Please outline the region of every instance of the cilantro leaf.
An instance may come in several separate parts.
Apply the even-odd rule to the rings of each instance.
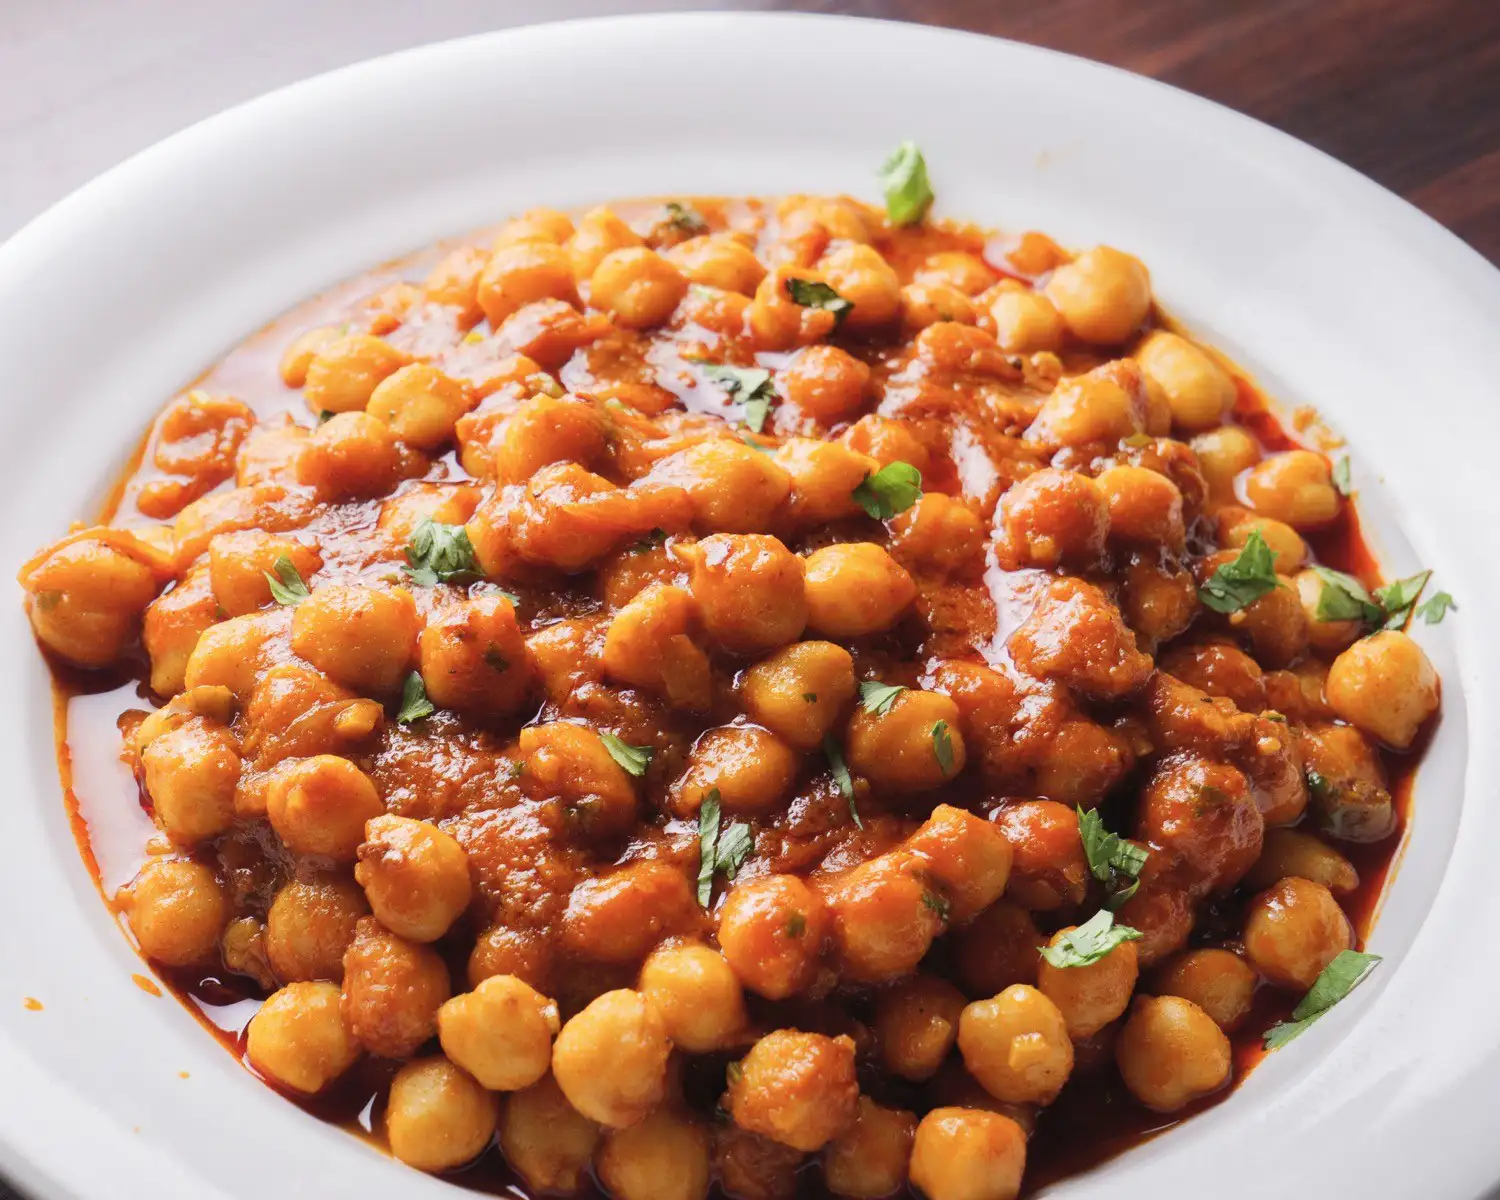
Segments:
[[[875,715],[884,715],[890,711],[899,695],[907,689],[900,685],[889,685],[873,680],[860,683],[859,692],[862,706],[865,712]]]
[[[893,225],[904,226],[919,223],[934,199],[923,154],[914,142],[908,140],[902,142],[881,167],[878,174],[885,197],[887,216]]]
[[[858,828],[864,829],[861,817],[857,809],[852,778],[837,743],[830,734],[824,736],[823,745],[825,755],[828,759],[833,777],[840,793],[847,801],[852,819]]]
[[[639,554],[646,553],[664,544],[668,535],[659,527],[652,530],[629,548],[628,552],[632,554]]]
[[[434,714],[436,708],[427,697],[423,680],[419,672],[413,670],[405,680],[400,707],[397,714],[397,721],[402,724],[408,724]]]
[[[1416,602],[1433,572],[1425,570],[1415,575],[1400,579],[1375,591],[1374,598],[1386,614],[1384,629],[1399,629],[1405,624],[1413,606]]]
[[[1415,609],[1415,614],[1423,619],[1426,624],[1433,625],[1440,623],[1448,611],[1452,610],[1456,611],[1458,607],[1452,596],[1445,591],[1440,591]]]
[[[911,507],[922,495],[922,478],[920,470],[908,463],[898,461],[893,462],[866,476],[851,494],[870,517],[879,520],[889,519]]]
[[[1106,887],[1105,908],[1113,913],[1134,895],[1139,886],[1139,875],[1149,854],[1147,850],[1106,830],[1097,810],[1085,810],[1077,806],[1079,830],[1090,872]]]
[[[938,915],[941,921],[948,922],[951,912],[951,902],[945,897],[931,891],[923,891],[921,898],[923,905]]]
[[[699,836],[700,862],[697,880],[697,897],[701,906],[707,909],[711,900],[714,874],[722,872],[729,881],[733,879],[753,849],[753,837],[747,824],[737,823],[722,827],[722,801],[719,789],[713,788],[702,798],[699,815]]]
[[[1142,935],[1140,931],[1128,926],[1114,924],[1114,915],[1107,909],[1101,909],[1093,918],[1063,934],[1056,944],[1042,947],[1041,954],[1053,967],[1070,968],[1087,966],[1100,960],[1122,943],[1140,939]]]
[[[955,762],[954,748],[946,721],[938,720],[932,728],[932,739],[934,755],[945,778],[953,773]]]
[[[410,565],[402,568],[415,585],[434,586],[440,582],[471,582],[478,577],[475,553],[464,526],[443,524],[425,517],[413,531],[406,548],[406,556]]]
[[[738,400],[743,406],[742,421],[748,428],[757,433],[762,431],[772,403],[777,397],[769,370],[762,368],[745,368],[693,358],[687,360],[700,366],[705,376],[721,386],[732,400]]]
[[[1362,584],[1352,576],[1326,567],[1316,566],[1311,568],[1323,583],[1314,615],[1318,621],[1356,620],[1376,626],[1384,620],[1384,610],[1376,604]]]
[[[601,733],[599,736],[611,758],[629,774],[638,778],[644,775],[655,751],[650,747],[639,747],[630,745],[612,733]]]
[[[805,934],[807,925],[806,916],[800,912],[794,912],[788,917],[785,928],[786,935],[791,938],[800,938]]]
[[[1291,1020],[1275,1024],[1265,1033],[1264,1046],[1266,1050],[1278,1049],[1296,1038],[1357,986],[1381,960],[1380,956],[1346,949],[1339,953],[1323,970],[1291,1014]]]
[[[1219,566],[1204,586],[1199,589],[1199,598],[1206,607],[1223,614],[1237,612],[1277,587],[1277,577],[1274,567],[1274,556],[1258,530],[1252,532],[1236,558]]]
[[[750,448],[770,457],[774,457],[775,452],[772,448],[762,444],[747,435],[742,434],[739,439]]]
[[[842,322],[849,311],[854,307],[853,303],[840,295],[833,287],[823,282],[792,277],[785,280],[786,290],[791,299],[800,306],[821,308],[833,313],[835,317],[835,327]]]
[[[284,606],[295,606],[310,596],[310,591],[297,569],[288,556],[282,555],[277,557],[273,564],[275,573],[264,570],[263,574],[269,584],[272,597],[277,604]]]
[[[697,210],[688,205],[673,201],[664,204],[665,216],[665,223],[673,227],[692,234],[703,233],[708,227],[707,222]]]
[[[1331,480],[1336,490],[1345,497],[1352,495],[1351,468],[1350,460],[1347,456],[1343,456],[1334,464],[1331,475]]]

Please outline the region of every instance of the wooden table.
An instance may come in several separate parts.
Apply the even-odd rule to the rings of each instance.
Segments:
[[[0,7],[0,237],[111,164],[206,115],[298,78],[402,47],[528,21],[596,13],[713,7],[811,10],[925,22],[1009,37],[1112,63],[1168,82],[1246,112],[1319,147],[1412,201],[1500,263],[1500,0],[846,0],[842,2],[655,0],[344,0],[261,0],[253,5],[183,0],[14,0]],[[121,1195],[145,1194],[147,1181],[122,1181]],[[0,1200],[16,1199],[0,1181]],[[20,1003],[20,996],[0,995],[0,1003]]]

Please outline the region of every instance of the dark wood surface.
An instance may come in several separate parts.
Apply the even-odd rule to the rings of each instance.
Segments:
[[[1069,52],[1148,75],[1247,113],[1331,154],[1419,206],[1489,258],[1500,264],[1500,0],[863,0],[817,3],[772,0],[775,8],[890,18],[981,32]]]

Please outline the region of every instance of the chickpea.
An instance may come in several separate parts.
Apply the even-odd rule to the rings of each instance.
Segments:
[[[1005,890],[1009,878],[1013,855],[1010,844],[1003,833],[991,823],[963,809],[940,803],[927,819],[904,843],[905,849],[922,857],[927,863],[933,878],[942,884],[948,898],[948,917],[955,924],[967,923],[997,900]]]
[[[790,289],[794,281],[827,282],[821,272],[797,266],[779,265],[765,276],[758,285],[747,313],[748,326],[759,349],[784,350],[817,342],[829,336],[839,320],[832,311],[818,306],[798,304],[792,297]]]
[[[577,302],[572,260],[566,251],[554,242],[537,240],[508,243],[496,250],[478,279],[476,297],[492,327],[497,329],[511,316],[525,305],[544,300],[559,300],[571,305]]]
[[[466,972],[470,988],[475,990],[485,979],[500,975],[512,975],[539,990],[545,990],[551,971],[551,943],[544,936],[529,928],[496,923],[480,933],[470,954]]]
[[[818,1150],[854,1124],[859,1091],[855,1075],[854,1043],[848,1036],[833,1037],[784,1029],[768,1034],[755,1043],[730,1077],[726,1106],[736,1125],[807,1153]]]
[[[663,935],[696,920],[698,908],[682,869],[662,861],[645,860],[627,864],[608,875],[583,879],[572,889],[560,929],[562,949],[579,959],[602,963],[637,963],[644,957]]]
[[[724,648],[736,654],[761,654],[798,639],[806,623],[807,609],[804,597],[803,562],[773,536],[753,534],[740,535],[720,534],[706,538],[695,546],[691,587],[709,634]]]
[[[599,1178],[614,1200],[702,1200],[707,1195],[711,1174],[709,1133],[698,1117],[663,1106],[630,1128],[609,1130],[604,1137],[596,1162]]]
[[[601,260],[590,278],[590,305],[608,312],[617,324],[632,329],[645,329],[665,323],[687,291],[688,281],[672,263],[654,251],[643,247],[614,250]]]
[[[1354,643],[1334,660],[1328,675],[1326,690],[1328,702],[1335,713],[1357,729],[1400,751],[1410,747],[1422,725],[1439,707],[1439,678],[1421,647],[1407,633],[1385,629]]]
[[[1220,541],[1226,547],[1241,548],[1246,544],[1253,533],[1258,533],[1272,552],[1278,574],[1289,575],[1295,573],[1309,557],[1308,547],[1300,535],[1288,525],[1272,518],[1258,517],[1246,510],[1235,506],[1227,506],[1219,511],[1217,522]]]
[[[870,384],[870,370],[868,366],[845,351],[831,345],[814,345],[798,350],[778,375],[778,383],[784,394],[808,416],[828,426],[855,418],[864,407]]]
[[[278,364],[278,372],[287,388],[301,388],[305,384],[308,370],[314,357],[323,349],[337,340],[342,336],[336,326],[323,326],[306,330],[293,339],[287,346]]]
[[[1189,433],[1211,430],[1220,425],[1234,405],[1236,394],[1235,382],[1206,352],[1180,335],[1163,330],[1156,330],[1147,335],[1136,348],[1135,356],[1146,376],[1163,391],[1171,407],[1173,423],[1177,429]]]
[[[788,473],[769,456],[736,440],[714,439],[697,444],[661,460],[647,477],[651,481],[681,486],[692,500],[696,527],[707,532],[755,533],[765,528],[791,492],[792,481]]]
[[[606,424],[598,409],[590,403],[565,396],[559,398],[538,394],[521,403],[498,426],[489,443],[495,478],[502,483],[525,483],[542,467],[561,462],[574,462],[589,466],[599,463],[607,451]]]
[[[1347,858],[1312,834],[1293,829],[1276,828],[1266,830],[1262,853],[1244,879],[1248,887],[1267,889],[1286,877],[1298,877],[1322,885],[1335,895],[1348,895],[1359,888],[1359,876],[1355,867]]]
[[[904,286],[900,291],[903,329],[909,335],[938,323],[974,324],[976,317],[975,306],[968,296],[951,286],[939,283],[927,284],[914,283]]]
[[[155,819],[170,839],[179,845],[189,846],[226,831],[235,820],[234,796],[240,775],[240,758],[234,737],[223,727],[199,720],[182,724],[150,742],[141,756],[147,791],[151,798]]]
[[[426,822],[385,813],[370,820],[365,827],[365,841],[358,847],[354,878],[361,884],[375,916],[393,933],[413,941],[430,942],[442,936],[468,905],[472,892],[466,853],[453,836]]]
[[[1076,1042],[1088,1039],[1122,1014],[1129,1004],[1138,976],[1137,951],[1133,941],[1119,944],[1097,961],[1084,966],[1058,968],[1043,958],[1039,966],[1038,989],[1051,1000],[1063,1016],[1069,1037]],[[1067,926],[1055,933],[1049,944],[1054,947],[1076,926]]]
[[[854,696],[856,688],[852,658],[846,650],[828,641],[807,641],[791,644],[746,670],[741,681],[741,700],[750,718],[771,730],[783,741],[804,752],[817,747]]]
[[[151,858],[128,885],[120,891],[116,899],[144,956],[168,966],[187,966],[207,959],[215,953],[228,918],[226,897],[213,871],[202,864],[179,859]]]
[[[266,915],[265,946],[269,963],[277,978],[286,983],[310,981],[341,981],[344,955],[353,938],[358,921],[369,911],[363,893],[352,882],[334,875],[304,880],[290,880],[279,889]]]
[[[1188,757],[1164,760],[1146,786],[1138,816],[1138,836],[1180,857],[1186,881],[1207,891],[1228,891],[1250,868],[1261,851],[1264,823],[1245,775],[1234,767],[1202,759]]]
[[[833,934],[843,976],[870,983],[892,980],[913,970],[945,927],[949,910],[947,898],[934,889],[924,860],[907,852],[893,851],[865,862],[838,880],[828,891],[827,901],[833,922]]]
[[[590,279],[599,265],[608,254],[617,250],[642,246],[642,239],[608,207],[598,207],[585,214],[568,240],[566,247],[575,279],[581,281]]]
[[[880,466],[886,466],[894,462],[905,462],[921,470],[928,469],[930,454],[926,447],[914,434],[904,421],[870,414],[860,418],[842,432],[838,440],[849,448],[874,460]]]
[[[1224,1033],[1208,1014],[1195,1003],[1175,995],[1139,997],[1115,1044],[1115,1059],[1127,1088],[1144,1106],[1160,1112],[1174,1112],[1195,1099],[1218,1090],[1229,1080],[1232,1065],[1230,1044]]]
[[[1266,666],[1276,668],[1289,666],[1303,654],[1308,644],[1308,631],[1299,594],[1289,578],[1279,575],[1275,587],[1229,618],[1229,627],[1248,640],[1256,657]],[[1224,551],[1203,561],[1203,568],[1207,574],[1233,556],[1232,552]]]
[[[881,787],[897,791],[923,791],[939,786],[961,773],[967,760],[957,704],[941,693],[907,689],[899,694],[892,705],[882,713],[857,709],[847,731],[849,768]]]
[[[384,590],[352,585],[327,585],[318,588],[295,609],[292,625],[292,651],[342,684],[365,694],[388,695],[399,689],[416,655],[420,621],[411,595],[404,587]]]
[[[1040,961],[1039,949],[1044,940],[1029,912],[1011,899],[1002,899],[989,906],[968,925],[956,931],[954,950],[958,974],[970,995],[992,996],[1017,983],[1036,985]]]
[[[897,1193],[904,1183],[917,1123],[916,1117],[908,1111],[886,1108],[861,1095],[858,1101],[855,1123],[825,1146],[823,1161],[824,1180],[829,1190],[836,1195],[867,1200],[877,1200]]]
[[[567,215],[554,209],[538,206],[506,222],[495,239],[491,250],[498,250],[506,246],[527,241],[540,241],[560,245],[568,241],[575,233],[573,222]],[[584,221],[590,219],[591,213],[585,216]]]
[[[705,1053],[734,1045],[748,1022],[740,983],[723,955],[708,946],[691,942],[667,942],[652,952],[642,967],[638,989],[659,1012],[674,1046],[691,1053]]]
[[[725,812],[737,815],[767,815],[779,809],[792,785],[799,763],[797,753],[766,730],[751,725],[732,725],[708,730],[697,739],[690,754],[686,771],[673,785],[671,807],[680,816],[693,817],[698,811],[705,794],[717,790]]]
[[[1071,471],[1043,467],[1005,492],[998,512],[996,553],[1005,569],[1066,566],[1081,570],[1094,566],[1103,552],[1110,529],[1110,500],[1093,478]]]
[[[1351,925],[1330,891],[1321,884],[1290,876],[1254,898],[1247,909],[1244,934],[1245,951],[1251,965],[1274,985],[1302,992],[1310,988],[1323,969],[1341,952],[1354,944]]]
[[[853,306],[846,314],[844,326],[852,332],[869,332],[893,324],[900,314],[900,280],[895,271],[874,247],[862,244],[845,244],[827,254],[819,264],[829,285]]]
[[[438,1010],[436,1020],[443,1051],[452,1062],[474,1077],[483,1087],[495,1091],[517,1091],[537,1083],[549,1072],[553,1037],[561,1027],[556,1004],[512,975],[496,975],[482,981],[473,991],[447,1000]]]
[[[1056,579],[1038,594],[1032,611],[1005,643],[1016,666],[1025,674],[1062,683],[1080,695],[1100,699],[1120,699],[1141,687],[1151,677],[1152,659],[1140,651],[1133,634],[1125,625],[1120,611],[1103,591],[1080,579],[1066,576]]]
[[[373,417],[386,423],[403,442],[424,450],[437,450],[453,439],[455,422],[474,406],[475,400],[467,384],[449,376],[426,363],[414,363],[401,368],[386,378],[376,387],[369,400],[366,411]]]
[[[1046,295],[1019,287],[998,289],[989,307],[989,314],[994,326],[997,343],[1006,353],[1031,354],[1040,351],[1055,351],[1061,348],[1067,336],[1067,327],[1060,312]]]
[[[410,1062],[400,1069],[391,1081],[385,1113],[386,1132],[392,1155],[408,1165],[426,1171],[443,1171],[459,1167],[477,1157],[488,1146],[496,1127],[496,1101],[480,1084],[442,1055]]]
[[[1074,809],[1057,802],[1042,800],[1020,802],[1001,809],[993,818],[1011,845],[1014,857],[1006,893],[1016,902],[1033,911],[1044,911],[1076,904],[1083,900],[1089,875]]]
[[[911,1182],[930,1200],[1014,1200],[1019,1194],[1026,1158],[1026,1134],[1010,1117],[984,1110],[948,1107],[930,1110],[917,1126],[910,1165]]]
[[[209,543],[209,581],[215,602],[231,617],[253,613],[272,601],[267,574],[275,575],[278,559],[286,558],[305,582],[321,567],[322,559],[315,547],[257,530],[248,530],[217,534]]]
[[[853,450],[843,443],[801,438],[787,440],[775,453],[774,461],[789,473],[793,489],[782,514],[786,522],[795,528],[806,528],[853,516],[862,511],[853,493],[879,466],[874,460]]]
[[[491,594],[443,608],[429,620],[419,637],[419,664],[429,700],[440,708],[491,716],[510,716],[524,705],[536,682],[536,673],[510,599]]]
[[[603,835],[628,829],[638,811],[634,785],[622,766],[614,760],[600,737],[586,726],[565,722],[548,722],[523,728],[519,737],[519,749],[524,757],[527,776],[547,795],[559,796],[576,815],[585,832]]]
[[[592,1157],[601,1132],[598,1125],[574,1110],[550,1074],[536,1084],[508,1096],[499,1123],[500,1144],[507,1160],[531,1190],[571,1195],[577,1191]]]
[[[383,422],[362,411],[338,414],[322,424],[308,439],[296,467],[298,482],[317,489],[325,498],[354,499],[378,496],[390,490],[395,484],[402,470],[401,451],[394,432]]]
[[[1128,624],[1141,637],[1143,647],[1157,646],[1183,632],[1199,611],[1198,589],[1191,572],[1169,562],[1162,563],[1158,554],[1133,554],[1125,567],[1120,594],[1120,608]]]
[[[1073,1070],[1074,1054],[1063,1015],[1054,1002],[1036,988],[1017,983],[991,999],[973,1002],[962,1011],[959,1024],[958,1045],[967,1070],[996,1098],[1011,1103],[1050,1104]]]
[[[1395,810],[1380,757],[1367,736],[1354,726],[1314,723],[1301,728],[1299,741],[1306,770],[1323,778],[1318,788],[1311,789],[1310,808],[1319,828],[1337,838],[1361,843],[1378,841],[1389,835],[1395,826]]]
[[[724,1194],[736,1200],[794,1200],[798,1190],[800,1173],[805,1164],[803,1152],[743,1129],[730,1121],[715,1124],[713,1136],[713,1156],[715,1171]]]
[[[708,234],[687,239],[665,251],[663,256],[692,283],[746,296],[752,295],[767,271],[749,247],[733,234]]]
[[[982,564],[986,534],[984,524],[966,501],[935,492],[923,494],[912,507],[895,517],[891,524],[893,557],[906,568],[914,567],[926,573],[958,574],[977,569]]]
[[[965,1006],[965,998],[953,985],[937,976],[919,974],[897,984],[878,999],[874,1027],[882,1062],[887,1070],[905,1079],[920,1082],[933,1077],[956,1043],[960,1015]]]
[[[1246,500],[1258,514],[1279,520],[1299,531],[1320,527],[1333,520],[1341,510],[1341,498],[1332,483],[1329,464],[1321,454],[1304,450],[1294,450],[1271,455],[1250,469],[1242,484]]]
[[[1208,486],[1210,495],[1219,502],[1231,502],[1234,497],[1235,480],[1241,473],[1260,461],[1262,454],[1259,444],[1249,431],[1238,425],[1227,425],[1195,435],[1190,444],[1198,459],[1199,468]]]
[[[187,666],[198,643],[222,617],[208,582],[207,572],[196,566],[175,586],[152,601],[146,608],[139,625],[141,643],[150,658],[150,687],[159,694],[170,696],[184,690]]]
[[[188,690],[206,686],[223,686],[240,699],[248,698],[261,673],[264,650],[272,638],[284,634],[290,622],[287,610],[280,609],[270,612],[249,615],[219,622],[204,630],[194,646],[183,672],[183,687]]]
[[[446,965],[436,951],[393,934],[372,917],[361,917],[343,962],[342,1011],[349,1029],[361,1044],[373,1054],[390,1058],[407,1058],[436,1033],[437,1012],[452,992]]]
[[[349,413],[365,409],[377,385],[410,361],[409,356],[380,338],[361,333],[337,337],[325,343],[314,353],[304,369],[303,391],[307,406],[315,413]]]
[[[1175,483],[1158,472],[1135,466],[1114,466],[1098,475],[1097,486],[1107,502],[1109,531],[1116,539],[1148,545],[1160,545],[1172,550],[1181,550],[1185,540],[1182,494]]]
[[[340,1009],[339,986],[329,982],[291,982],[269,997],[251,1020],[247,1032],[246,1053],[251,1065],[263,1076],[283,1088],[309,1095],[316,1094],[349,1069],[361,1053],[346,1027]]]
[[[582,1115],[609,1127],[624,1128],[640,1122],[665,1096],[667,1061],[671,1046],[662,1017],[655,1007],[637,992],[623,989],[603,993],[564,1025],[553,1046],[553,1075],[568,1100]]]
[[[309,758],[285,761],[276,768],[268,782],[266,804],[269,821],[281,840],[295,853],[323,855],[341,861],[352,861],[363,838],[366,820],[382,815],[385,809],[372,781],[349,760],[333,755],[320,755]]]
[[[701,711],[711,704],[711,674],[708,658],[692,638],[699,616],[696,603],[689,592],[666,584],[652,584],[636,596],[613,617],[606,632],[601,661],[607,675],[627,684],[660,693],[671,705]]]
[[[115,660],[140,631],[141,614],[157,592],[156,576],[150,567],[105,540],[85,537],[66,541],[39,554],[24,566],[19,579],[28,594],[27,615],[40,642],[72,663],[89,668],[106,666]]]
[[[477,299],[477,286],[479,277],[488,263],[491,252],[477,246],[463,246],[448,253],[431,270],[422,285],[423,294],[428,301],[457,309],[458,324],[467,329],[477,324],[484,316]]]
[[[881,547],[873,543],[847,543],[823,547],[806,557],[805,582],[809,614],[808,625],[816,633],[835,638],[854,638],[879,633],[896,623],[915,597],[917,591],[911,577]]]
[[[1364,633],[1364,625],[1358,618],[1340,620],[1323,618],[1319,615],[1325,589],[1330,585],[1313,568],[1297,572],[1293,582],[1305,616],[1309,646],[1319,654],[1336,654],[1347,648]]]
[[[1224,949],[1196,949],[1179,954],[1163,965],[1157,975],[1153,989],[1158,995],[1176,996],[1190,1001],[1205,1012],[1226,1033],[1234,1031],[1250,1013],[1257,981],[1255,973],[1238,955]]]
[[[1144,431],[1147,408],[1146,389],[1139,369],[1131,360],[1120,360],[1060,381],[1045,401],[1023,437],[1026,443],[1046,448],[1088,445],[1092,443],[1112,444]]]
[[[832,922],[822,897],[795,875],[770,875],[739,881],[730,890],[720,910],[718,936],[723,955],[744,987],[768,999],[785,999],[813,983]]]
[[[1097,246],[1054,270],[1044,288],[1046,295],[1058,309],[1071,332],[1085,342],[1112,346],[1126,341],[1147,317],[1152,303],[1150,275],[1139,259],[1107,246]]]

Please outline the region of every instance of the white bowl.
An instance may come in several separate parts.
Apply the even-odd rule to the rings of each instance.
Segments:
[[[1500,581],[1488,539],[1497,511],[1488,456],[1500,441],[1500,281],[1492,267],[1415,210],[1314,150],[1211,104],[1108,68],[1018,45],[903,25],[791,16],[704,15],[595,21],[529,28],[416,50],[314,79],[213,118],[126,163],[57,206],[0,249],[0,436],[14,455],[2,484],[4,561],[15,565],[96,506],[160,403],[216,356],[293,302],[385,258],[537,204],[567,206],[633,194],[875,191],[872,169],[902,136],[924,146],[943,212],[1013,229],[1039,228],[1075,245],[1109,241],[1145,258],[1165,306],[1244,364],[1287,405],[1313,403],[1348,436],[1366,520],[1389,572],[1429,566],[1462,607],[1442,627],[1417,631],[1444,677],[1444,716],[1418,780],[1412,835],[1372,944],[1387,960],[1368,983],[1297,1043],[1271,1056],[1224,1104],[1052,1194],[1179,1197],[1286,1194],[1475,1197],[1500,1178],[1500,1141],[1491,1128],[1500,1090],[1495,847],[1500,844],[1496,751],[1497,703],[1500,657],[1483,612]],[[456,1196],[303,1113],[251,1078],[171,999],[153,999],[130,981],[141,970],[81,865],[59,798],[46,674],[16,602],[0,606],[1,739],[12,777],[0,902],[0,1170],[43,1197]]]

